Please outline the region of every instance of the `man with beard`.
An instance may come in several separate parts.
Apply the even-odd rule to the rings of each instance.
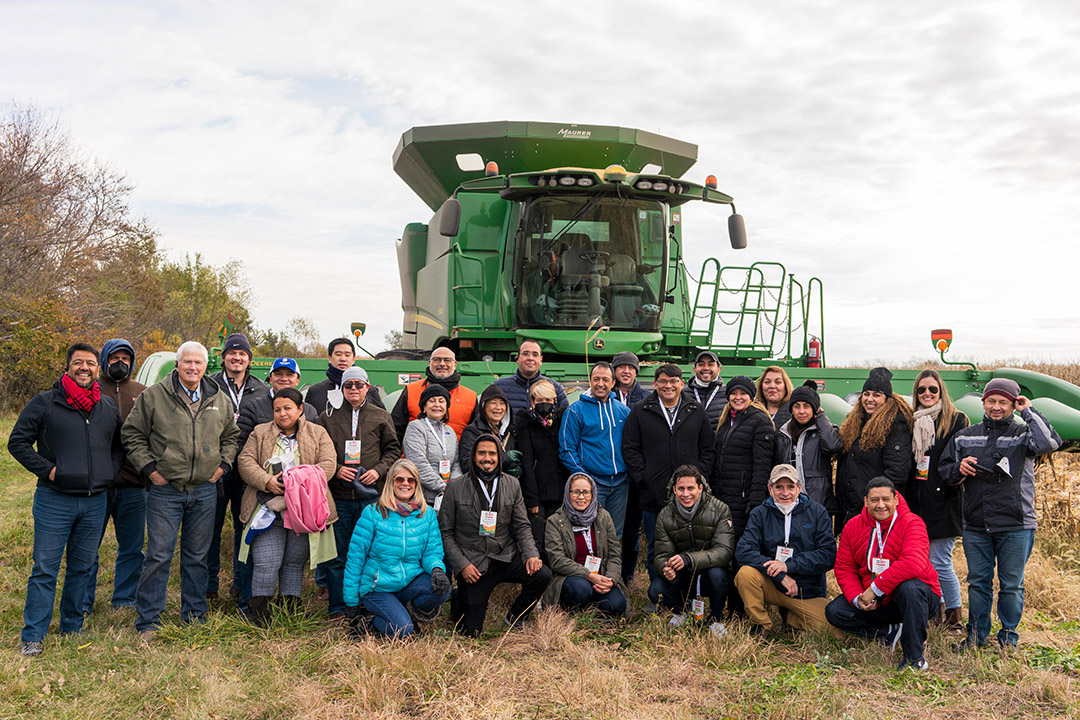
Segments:
[[[502,583],[521,584],[521,591],[505,616],[506,625],[514,627],[527,618],[552,578],[551,570],[542,563],[534,543],[519,483],[513,476],[501,473],[501,451],[498,439],[489,434],[478,437],[473,449],[471,472],[448,483],[439,514],[439,520],[446,562],[457,575],[457,598],[452,602],[451,615],[457,629],[467,636],[476,637],[482,630],[490,596],[495,587]]]
[[[714,431],[718,426],[721,414],[726,401],[724,382],[720,375],[721,367],[718,357],[714,352],[706,350],[701,352],[697,355],[693,369],[693,377],[685,387],[683,392],[688,398],[696,401],[705,411],[708,417],[710,424]]]
[[[530,390],[536,383],[546,380],[556,389],[556,408],[563,409],[567,406],[566,392],[561,384],[541,374],[540,370],[543,362],[543,356],[539,343],[533,340],[524,340],[519,347],[516,361],[518,369],[513,375],[501,377],[494,381],[494,385],[498,386],[505,394],[510,404],[510,418],[515,418],[518,413],[531,407]]]
[[[106,491],[120,470],[124,455],[118,439],[122,420],[114,402],[101,394],[96,378],[99,369],[98,352],[88,344],[78,342],[68,348],[65,374],[47,391],[35,395],[22,410],[9,437],[8,450],[15,459],[38,478],[33,505],[33,568],[27,583],[21,655],[32,657],[40,654],[52,618],[59,567],[66,552],[67,566],[60,606],[60,633],[69,634],[81,632],[87,584],[97,551],[106,509]]]
[[[476,407],[477,397],[476,392],[460,384],[460,375],[456,370],[456,356],[448,347],[435,348],[430,357],[425,379],[410,383],[399,396],[397,403],[391,413],[398,438],[403,438],[409,422],[417,419],[420,415],[420,395],[429,384],[437,384],[447,389],[451,395],[448,424],[454,429],[456,435],[460,439],[462,431],[470,422]]]

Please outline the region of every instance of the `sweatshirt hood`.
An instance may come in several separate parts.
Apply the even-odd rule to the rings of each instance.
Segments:
[[[128,375],[125,379],[130,378],[136,365],[137,358],[133,347],[130,342],[124,339],[116,338],[107,341],[103,346],[99,354],[99,365],[102,376],[108,377],[108,357],[113,353],[119,350],[126,350],[131,354],[132,360]]]

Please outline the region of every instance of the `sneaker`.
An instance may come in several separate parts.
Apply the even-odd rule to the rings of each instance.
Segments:
[[[140,631],[138,638],[140,643],[144,645],[150,645],[155,642],[157,633],[155,630],[146,630],[141,632]]]
[[[43,643],[36,641],[22,641],[21,654],[26,657],[35,657],[43,653]]]
[[[712,635],[718,638],[724,638],[727,634],[727,630],[724,624],[718,621],[714,621],[709,626],[709,630]]]
[[[431,623],[438,617],[441,609],[441,605],[431,610],[423,610],[416,607],[412,601],[406,602],[406,609],[415,622],[426,623]]]
[[[909,661],[905,658],[899,665],[898,670],[902,671],[906,669],[909,669],[920,672],[926,671],[929,669],[929,665],[925,658],[921,658],[915,661]]]
[[[756,624],[752,624],[749,629],[748,633],[751,638],[762,639],[762,640],[769,639],[772,633],[771,628],[767,628],[763,625]]]
[[[888,632],[884,641],[891,651],[895,651],[899,645],[903,626],[903,622],[895,625],[890,625]]]
[[[681,626],[686,622],[687,616],[684,614],[674,614],[669,621],[669,625],[673,627],[677,627]]]
[[[525,615],[513,616],[509,611],[504,617],[504,625],[510,630],[519,630],[524,627],[526,620]]]

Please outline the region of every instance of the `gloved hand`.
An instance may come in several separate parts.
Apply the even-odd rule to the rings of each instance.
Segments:
[[[433,593],[440,595],[444,594],[450,591],[451,587],[450,580],[441,568],[434,568],[431,574],[431,584]]]
[[[361,611],[360,606],[346,606],[344,611],[346,618],[351,620],[359,616]]]

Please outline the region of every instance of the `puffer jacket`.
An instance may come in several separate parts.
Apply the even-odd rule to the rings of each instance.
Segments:
[[[940,474],[950,485],[963,485],[963,528],[988,533],[1032,529],[1036,528],[1034,469],[1034,458],[1058,450],[1062,443],[1061,438],[1042,414],[1032,408],[1027,408],[1020,414],[1025,423],[1018,422],[1012,415],[996,422],[985,416],[983,422],[957,432],[943,453],[939,465]],[[1007,478],[987,479],[963,476],[959,472],[960,461],[967,456],[975,456],[980,466],[993,467],[1004,458],[1008,458],[1010,473]]]
[[[793,556],[786,561],[788,572],[769,578],[765,568],[765,563],[776,559],[776,549],[785,544],[785,517],[771,496],[751,511],[746,528],[735,549],[736,562],[741,566],[755,567],[783,593],[782,582],[789,575],[798,584],[800,599],[826,597],[826,574],[835,564],[837,549],[831,518],[823,505],[814,501],[805,493],[801,493],[797,504],[792,511],[787,546],[793,549]]]
[[[346,606],[356,606],[364,596],[372,592],[394,593],[403,589],[418,576],[424,573],[430,574],[435,568],[446,570],[443,557],[443,548],[437,515],[431,507],[415,510],[406,517],[395,511],[386,511],[385,518],[380,510],[385,510],[376,502],[365,507],[353,530],[344,571],[343,598]]]
[[[433,504],[436,497],[444,491],[447,480],[442,478],[439,473],[439,462],[444,456],[451,460],[450,478],[462,475],[457,460],[457,436],[448,424],[432,421],[430,427],[425,417],[410,422],[406,428],[403,440],[404,457],[416,465],[420,475],[420,480],[425,499],[429,504]],[[442,443],[439,442],[436,432],[441,435]]]
[[[655,390],[632,409],[624,429],[622,449],[625,462],[630,479],[638,491],[640,509],[657,513],[667,501],[671,475],[677,467],[686,464],[694,465],[704,474],[713,463],[713,433],[707,416],[695,400],[682,397],[676,413],[673,427],[669,428],[666,413]]]
[[[556,394],[556,407],[564,410],[567,405],[567,398],[563,386],[558,382],[539,373],[531,379],[524,378],[518,370],[512,375],[501,377],[495,380],[494,384],[502,390],[510,404],[510,416],[515,417],[522,409],[528,409],[531,405],[529,391],[535,383],[545,380],[549,382],[554,386]]]
[[[227,473],[236,461],[239,430],[234,421],[234,410],[232,402],[216,383],[203,376],[200,387],[200,401],[193,417],[186,401],[180,397],[181,390],[176,370],[141,393],[121,430],[121,437],[130,462],[146,478],[156,469],[178,490],[185,491],[210,480],[219,467]]]
[[[676,554],[681,554],[686,564],[696,571],[729,565],[732,559],[735,544],[730,510],[727,505],[712,495],[707,482],[702,489],[697,510],[689,521],[685,520],[674,506],[678,501],[673,492],[668,502],[658,514],[655,531],[655,545],[654,566],[661,574],[667,561]],[[672,478],[670,486],[673,490],[676,478]]]
[[[639,382],[635,381],[629,392],[624,394],[618,387],[614,387],[611,392],[611,398],[620,402],[627,406],[629,409],[633,409],[636,405],[648,396],[648,392],[643,388]]]
[[[715,437],[713,464],[707,475],[714,495],[724,502],[730,509],[736,538],[740,535],[745,527],[750,510],[762,503],[768,495],[768,480],[771,470],[776,437],[776,432],[768,415],[758,408],[751,406],[745,410],[735,414],[734,418],[724,418]]]
[[[622,437],[625,424],[630,412],[629,408],[609,395],[605,402],[600,402],[587,391],[563,413],[560,435],[560,458],[571,474],[578,472],[589,474],[600,484],[604,484],[613,476],[621,475],[626,470],[622,452]]]
[[[797,442],[791,441],[790,445],[792,451],[788,461],[797,468],[802,489],[812,500],[824,506],[829,513],[835,515],[838,511],[838,504],[834,493],[832,471],[832,456],[842,450],[842,443],[836,426],[831,423],[823,411],[816,415],[814,422],[801,433]],[[777,431],[791,440],[793,435],[794,419],[790,419]]]
[[[101,371],[98,380],[102,396],[107,396],[115,402],[120,413],[122,420],[126,420],[138,396],[146,390],[146,386],[134,380],[132,374],[136,359],[134,348],[127,341],[120,339],[112,339],[104,344],[99,355],[99,364]],[[117,381],[108,376],[108,356],[119,350],[127,350],[132,356],[132,367],[124,379]],[[127,461],[125,452],[125,460],[112,488],[144,488],[144,483],[137,470]]]
[[[941,594],[937,573],[929,561],[929,541],[923,521],[910,510],[904,497],[898,493],[899,500],[894,524],[890,532],[886,522],[880,530],[886,541],[881,556],[891,561],[889,567],[875,578],[868,564],[868,551],[877,522],[870,515],[866,507],[844,526],[839,542],[834,570],[836,580],[844,597],[851,603],[873,583],[883,594],[881,604],[888,604],[892,599],[891,594],[904,581],[915,579],[927,583],[940,598]]]
[[[559,457],[559,436],[563,411],[557,407],[552,414],[552,425],[545,427],[528,408],[519,412],[514,419],[515,446],[521,453],[521,469],[520,482],[524,501],[527,508],[537,507],[542,504],[552,504],[562,501],[564,488],[569,474]]]
[[[249,520],[257,505],[257,493],[266,491],[266,484],[272,477],[267,467],[268,460],[274,456],[276,442],[280,431],[274,421],[256,426],[238,459],[238,471],[246,485],[241,503],[240,520],[245,523]],[[299,464],[318,465],[328,477],[337,469],[334,445],[324,428],[301,417],[298,421],[297,437]],[[327,520],[327,526],[337,520],[337,514],[334,499],[328,487],[328,499],[330,514]]]
[[[124,455],[120,440],[121,419],[115,403],[103,394],[88,414],[67,404],[67,396],[59,379],[50,390],[35,395],[21,411],[8,439],[8,450],[21,465],[37,477],[37,486],[50,488],[64,494],[87,496],[100,494],[112,485],[120,468]],[[56,471],[53,481],[47,478],[54,467]]]
[[[703,387],[699,385],[696,378],[691,378],[685,385],[683,391],[684,398],[696,401],[706,412],[711,427],[714,433],[719,424],[721,414],[726,404],[725,385],[722,378],[718,378]]]
[[[359,409],[356,436],[352,432],[352,408],[347,402],[340,409],[322,413],[315,422],[327,430],[336,451],[336,466],[333,473],[328,473],[328,483],[331,493],[335,498],[345,500],[360,500],[351,483],[336,477],[336,472],[345,465],[345,441],[355,439],[361,440],[361,465],[368,470],[376,470],[379,475],[377,486],[381,489],[386,474],[393,462],[401,457],[401,448],[390,415],[383,409],[366,401]]]
[[[940,458],[955,434],[969,425],[968,417],[962,412],[958,411],[951,426],[943,438],[936,438],[929,451],[929,465],[926,480],[918,480],[914,467],[908,482],[906,498],[912,511],[924,520],[930,540],[944,538],[957,537],[962,534],[962,506],[960,489],[945,482],[940,472]],[[940,416],[937,429],[940,430]],[[919,458],[914,458],[917,464]]]
[[[460,468],[461,473],[466,474],[472,470],[471,459],[473,447],[477,438],[483,434],[493,434],[502,442],[503,453],[515,449],[512,431],[512,417],[509,402],[506,395],[498,385],[492,384],[483,391],[477,404],[476,416],[461,432],[458,444],[457,464]],[[499,427],[496,431],[490,427],[484,414],[484,408],[486,404],[495,399],[501,399],[507,406],[507,410]]]
[[[883,446],[873,450],[864,450],[861,445],[861,437],[855,440],[848,452],[840,454],[837,466],[836,491],[839,507],[845,522],[861,512],[866,485],[875,477],[883,476],[891,480],[898,491],[902,493],[906,491],[906,485],[913,463],[911,430],[902,414],[898,412]]]
[[[544,604],[558,607],[562,588],[566,578],[572,576],[587,578],[591,573],[576,561],[576,543],[572,526],[563,507],[546,519],[545,534],[545,550],[547,562],[553,574],[553,579],[542,597]],[[609,513],[602,508],[598,508],[597,516],[592,527],[596,538],[595,555],[601,558],[599,574],[612,579],[626,598],[631,597],[622,579],[621,545]],[[627,602],[627,614],[630,608]]]

